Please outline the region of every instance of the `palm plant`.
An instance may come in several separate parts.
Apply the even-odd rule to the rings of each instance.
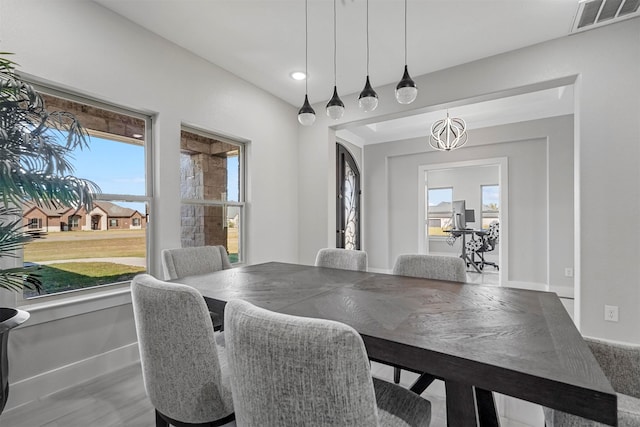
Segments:
[[[41,235],[25,229],[22,218],[22,205],[27,201],[41,207],[54,208],[64,206],[84,207],[90,211],[94,195],[100,192],[98,186],[91,181],[73,176],[74,169],[71,162],[73,150],[88,148],[89,136],[86,130],[71,113],[63,112],[47,112],[43,98],[32,85],[22,80],[15,70],[16,63],[7,59],[8,53],[0,52],[0,257],[15,257],[17,249]],[[23,267],[0,269],[0,288],[18,291],[24,286],[40,290],[42,285],[33,267]]]

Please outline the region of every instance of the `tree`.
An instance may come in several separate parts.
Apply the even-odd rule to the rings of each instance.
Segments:
[[[60,206],[83,206],[90,212],[94,195],[100,192],[99,187],[91,181],[73,176],[74,170],[71,162],[73,150],[89,148],[89,133],[71,113],[58,111],[47,112],[43,98],[32,85],[22,79],[15,71],[16,63],[6,58],[9,54],[0,52],[0,257],[15,257],[17,249],[41,235],[25,229],[22,219],[22,203],[29,201],[40,207],[54,208]],[[18,267],[0,270],[0,288],[19,291],[25,286],[40,290],[41,283],[32,267]]]

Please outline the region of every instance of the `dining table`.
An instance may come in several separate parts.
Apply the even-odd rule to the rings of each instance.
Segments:
[[[172,280],[196,288],[202,295],[210,310],[221,313],[229,300],[242,299],[260,307],[284,314],[333,320],[350,325],[361,335],[370,359],[442,379],[445,385],[447,425],[454,427],[479,426],[500,426],[493,391],[613,426],[617,425],[617,395],[557,295],[550,292],[409,277],[382,273],[354,271],[279,262],[267,262]]]

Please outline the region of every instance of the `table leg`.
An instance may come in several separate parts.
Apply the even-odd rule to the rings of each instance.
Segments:
[[[478,413],[479,425],[485,427],[499,427],[500,425],[494,398],[492,392],[483,389],[475,388],[475,394]]]
[[[448,427],[477,427],[477,418],[476,405],[473,386],[448,380],[445,381],[446,397],[447,423]]]
[[[411,385],[410,390],[411,391],[419,395],[427,389],[436,378],[430,374],[424,373]]]

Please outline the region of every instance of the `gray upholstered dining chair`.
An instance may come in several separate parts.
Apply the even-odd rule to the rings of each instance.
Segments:
[[[156,413],[156,426],[182,425],[216,426],[226,424],[235,418],[226,358],[223,348],[216,344],[211,319],[202,295],[190,286],[163,282],[147,274],[140,274],[133,278],[131,286],[133,308],[145,389]]]
[[[617,394],[618,414],[618,427],[625,427],[640,426],[640,346],[634,345],[628,345],[590,338],[584,338]],[[603,426],[605,425],[556,410],[543,407],[546,427],[578,427]]]
[[[466,266],[465,262],[462,258],[456,257],[443,256],[420,254],[404,254],[398,256],[393,268],[393,274],[398,275],[430,279],[454,281],[463,283],[467,281],[466,276]],[[394,371],[394,383],[399,384],[401,376],[401,369],[395,366]]]
[[[186,276],[204,274],[226,269],[232,268],[225,246],[217,245],[219,246],[206,246],[166,249],[161,251],[164,276],[164,280],[172,280],[179,279]],[[223,314],[214,311],[210,311],[210,315],[213,322],[214,330],[218,331],[223,328]]]
[[[398,256],[393,268],[393,274],[398,275],[440,280],[454,281],[463,283],[467,281],[466,274],[466,266],[464,260],[458,257],[443,256],[419,254],[404,254]]]
[[[358,271],[367,271],[367,254],[365,251],[357,250],[352,250],[337,248],[323,248],[318,251],[315,262],[315,266]]]
[[[228,301],[225,311],[226,342],[232,379],[233,396],[237,426],[291,427],[306,426],[428,426],[431,418],[431,403],[399,386],[371,377],[370,367],[363,341],[357,331],[345,324],[328,320],[300,317],[271,312],[240,300]]]
[[[219,246],[207,246],[167,249],[162,250],[162,263],[165,280],[179,279],[186,276],[203,274],[231,268],[231,266],[225,246],[217,245]]]

